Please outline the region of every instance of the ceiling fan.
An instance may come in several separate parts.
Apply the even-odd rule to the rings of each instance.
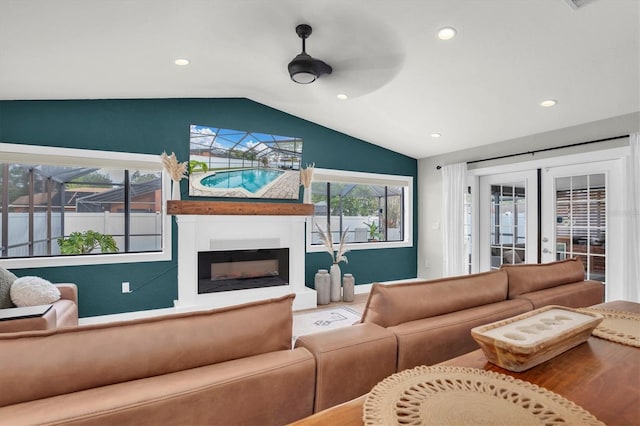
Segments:
[[[343,10],[322,23],[322,34],[318,33],[318,50],[323,58],[329,55],[331,65],[324,61],[313,57],[306,52],[306,39],[312,34],[312,27],[307,24],[296,25],[295,31],[302,40],[302,52],[293,58],[288,64],[289,77],[298,84],[292,86],[287,90],[294,90],[297,95],[293,98],[285,96],[282,101],[296,103],[347,98],[351,100],[373,92],[389,83],[401,70],[405,56],[403,45],[395,29],[389,26],[378,17],[369,18],[359,10],[349,14]],[[271,100],[284,94],[283,90],[269,94]],[[321,84],[310,84],[325,75],[330,75],[330,78],[322,78]]]
[[[288,65],[288,69],[291,79],[295,82],[301,84],[308,84],[313,82],[322,75],[332,73],[332,67],[323,61],[312,57],[306,53],[306,39],[312,34],[312,27],[306,24],[301,24],[296,27],[296,32],[302,40],[302,52],[295,57]]]

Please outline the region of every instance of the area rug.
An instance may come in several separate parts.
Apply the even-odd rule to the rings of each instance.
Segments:
[[[360,321],[361,315],[359,312],[347,306],[340,306],[333,308],[315,310],[311,312],[294,314],[293,319],[293,333],[294,339],[300,336],[343,327],[348,326]]]
[[[603,320],[592,333],[593,336],[634,347],[640,347],[640,314],[606,309],[594,308],[582,308],[581,311],[600,314],[604,316]]]
[[[504,374],[472,368],[439,366],[421,366],[394,374],[376,385],[366,397],[363,410],[363,419],[365,425],[482,425],[604,425],[591,414],[574,403],[559,395],[536,385]]]

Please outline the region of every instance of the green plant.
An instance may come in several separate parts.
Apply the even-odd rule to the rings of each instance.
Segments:
[[[368,239],[371,240],[379,240],[382,236],[380,229],[375,221],[371,221],[373,222],[363,222],[363,223],[368,229],[369,235]]]
[[[190,160],[188,164],[188,170],[189,174],[196,172],[206,172],[208,171],[208,167],[206,163],[201,161],[194,160]]]
[[[118,252],[117,244],[112,236],[103,234],[96,231],[89,230],[84,232],[73,232],[67,237],[61,237],[57,239],[62,255],[77,254],[86,254],[91,252],[99,247],[102,253],[114,253]]]

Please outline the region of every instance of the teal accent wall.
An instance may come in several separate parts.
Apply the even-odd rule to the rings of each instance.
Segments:
[[[302,165],[314,163],[316,167],[388,174],[414,176],[414,245],[409,248],[352,251],[348,254],[349,264],[341,264],[343,272],[353,273],[358,284],[416,277],[417,270],[417,160],[408,157],[246,99],[136,99],[127,100],[0,101],[0,142],[33,145],[36,151],[38,145],[151,154],[175,152],[178,158],[184,161],[188,158],[189,124],[198,124],[302,137],[304,141]],[[13,269],[18,276],[31,275],[41,276],[53,282],[76,282],[79,288],[80,317],[171,307],[177,296],[177,266],[176,262],[177,228],[173,220],[173,261],[104,265]],[[313,288],[313,277],[317,269],[331,266],[328,253],[307,253],[306,258],[306,284]],[[132,293],[121,294],[122,281],[130,281]],[[186,181],[182,181],[183,199],[187,199]]]

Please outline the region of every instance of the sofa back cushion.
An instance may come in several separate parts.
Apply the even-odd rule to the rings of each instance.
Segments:
[[[503,271],[499,270],[490,272],[426,281],[392,285],[373,284],[362,318],[362,322],[371,322],[384,327],[389,327],[410,321],[431,317],[469,308],[506,300],[507,292],[507,274]]]
[[[582,262],[577,258],[542,264],[532,264],[504,265],[500,268],[506,272],[508,276],[509,299],[512,299],[520,295],[565,284],[573,283],[583,281],[585,276],[585,271]]]
[[[214,310],[171,315],[124,322],[60,329],[48,331],[0,334],[0,382],[5,392],[0,392],[0,406],[8,405],[152,376],[156,376],[268,352],[291,349],[292,335],[292,306],[294,294],[279,298]]]

